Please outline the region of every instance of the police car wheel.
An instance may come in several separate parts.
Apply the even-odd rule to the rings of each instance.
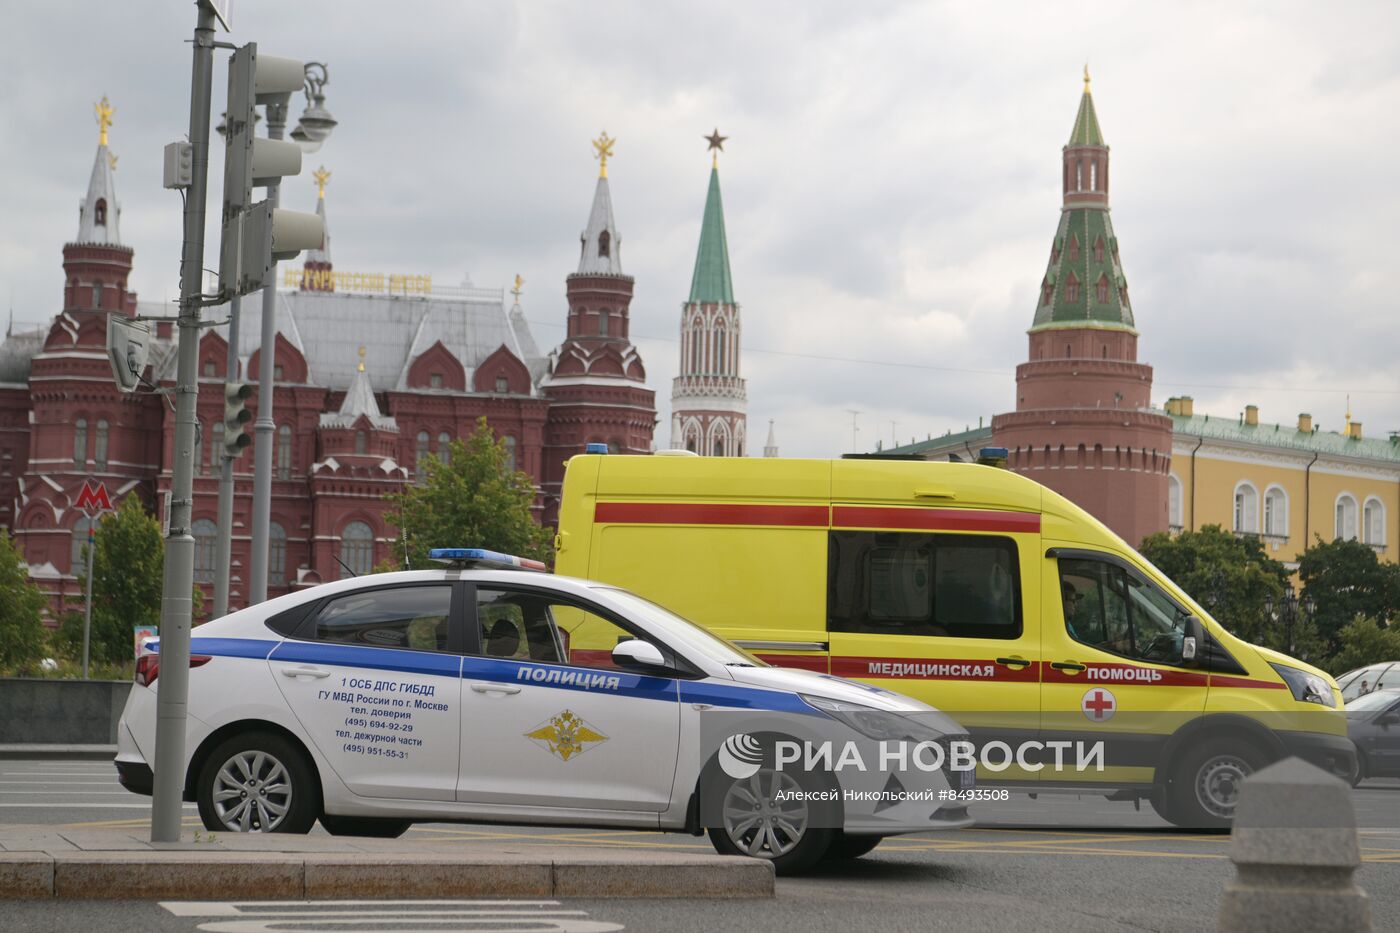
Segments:
[[[322,814],[319,821],[329,834],[339,836],[354,836],[384,838],[399,838],[411,827],[411,821],[384,818],[335,816],[331,814]]]
[[[312,828],[320,809],[319,789],[303,752],[284,737],[271,733],[254,731],[233,736],[218,745],[207,758],[197,781],[197,805],[204,826],[212,832],[272,832],[305,834]]]
[[[1266,764],[1264,756],[1249,745],[1237,739],[1215,739],[1207,742],[1186,756],[1174,778],[1169,802],[1172,821],[1180,826],[1194,828],[1226,828],[1232,820],[1243,780]]]
[[[800,798],[815,788],[803,785],[815,783],[808,777],[764,767],[748,778],[735,779],[725,788],[721,807],[722,825],[707,830],[712,844],[720,854],[754,857],[772,861],[778,875],[798,874],[815,865],[828,851],[835,831],[819,825],[822,821],[814,805]]]
[[[874,850],[885,837],[878,835],[850,835],[840,831],[834,837],[825,855],[825,860],[831,861],[856,859],[865,855]]]

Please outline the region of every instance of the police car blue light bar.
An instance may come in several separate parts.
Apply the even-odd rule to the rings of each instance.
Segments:
[[[434,548],[429,551],[429,559],[452,566],[464,568],[473,567],[492,569],[516,569],[546,571],[547,567],[543,562],[479,548]]]
[[[609,449],[607,443],[596,442],[586,444],[584,454],[609,454]]]

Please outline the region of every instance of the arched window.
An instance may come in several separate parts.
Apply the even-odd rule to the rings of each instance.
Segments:
[[[603,230],[599,235],[598,240],[598,255],[601,257],[610,257],[610,235],[607,230]]]
[[[714,439],[713,448],[713,456],[719,457],[724,456],[723,443],[723,439],[718,437]]]
[[[87,457],[87,445],[88,423],[85,419],[80,418],[74,424],[74,452],[73,457],[75,466],[81,468],[86,467]]]
[[[1099,303],[1108,303],[1108,281],[1106,276],[1101,276],[1097,283],[1096,292],[1097,290],[1096,298]],[[1105,348],[1105,358],[1106,356],[1106,346]]]
[[[1235,487],[1234,502],[1234,520],[1233,531],[1241,533],[1258,533],[1258,493],[1254,486],[1248,483],[1240,483]]]
[[[1095,261],[1100,262],[1104,261],[1104,242],[1101,236],[1096,238],[1094,246],[1094,255]]]
[[[86,555],[89,530],[94,527],[94,522],[84,515],[78,519],[73,528],[72,533],[70,553],[70,565],[72,576],[86,576]]]
[[[1053,287],[1048,281],[1044,281],[1042,288],[1042,305],[1049,306],[1053,296]]]
[[[94,449],[94,459],[96,468],[100,471],[106,470],[108,462],[108,452],[109,422],[105,419],[100,419],[97,423],[96,427]]]
[[[1070,240],[1068,252],[1070,262],[1077,262],[1079,257],[1079,249],[1080,245],[1078,240],[1077,235],[1072,235]]]
[[[194,581],[198,583],[213,584],[215,575],[215,552],[217,528],[214,522],[207,519],[200,519],[193,522],[191,530],[195,545],[194,562]]]
[[[357,430],[355,436],[355,454],[362,455],[367,453],[367,440],[366,433],[362,430]]]
[[[282,480],[290,480],[292,465],[292,430],[290,425],[284,424],[278,427],[278,435],[276,453],[276,461],[277,479]]]
[[[1180,529],[1184,526],[1183,515],[1182,486],[1180,480],[1175,474],[1171,474],[1168,481],[1169,501],[1169,526],[1174,529]]]
[[[437,437],[437,456],[439,460],[446,462],[448,458],[451,435],[447,432],[440,432]]]
[[[1075,191],[1082,190],[1082,164],[1077,163],[1075,167]]]
[[[599,336],[608,336],[610,325],[610,314],[606,309],[599,312]]]
[[[211,425],[209,448],[209,465],[212,472],[219,472],[221,468],[225,423],[221,420],[214,420]]]
[[[1357,518],[1357,505],[1355,500],[1350,494],[1343,494],[1336,499],[1335,516],[1335,537],[1345,540],[1354,540],[1358,537]]]
[[[1090,162],[1090,184],[1091,190],[1097,191],[1097,162]]]
[[[725,356],[725,352],[726,330],[722,325],[717,328],[715,338],[715,356],[716,360],[715,371],[720,374],[724,374]]]
[[[1286,492],[1278,486],[1271,486],[1266,491],[1264,501],[1264,534],[1271,536],[1283,538],[1288,536],[1288,500]]]
[[[345,527],[341,537],[340,560],[346,566],[340,567],[341,579],[357,576],[366,575],[371,571],[373,563],[374,537],[370,525],[356,520]]]
[[[427,472],[427,461],[430,454],[430,434],[426,431],[419,431],[416,437],[415,462],[416,481],[421,484],[426,480]]]
[[[94,206],[94,220],[95,224],[105,226],[107,218],[107,204],[105,199],[98,199]]]
[[[1384,504],[1378,499],[1370,496],[1365,502],[1363,510],[1363,540],[1368,544],[1375,546],[1384,546],[1386,542],[1386,517]]]
[[[512,435],[506,435],[504,439],[505,451],[506,455],[505,460],[506,470],[513,471],[517,469],[516,456],[516,438]]]
[[[269,527],[267,583],[271,585],[282,586],[286,584],[286,559],[287,547],[286,532],[280,524],[273,522]]]
[[[502,394],[506,394],[510,392],[509,380],[507,376],[503,375],[498,375],[495,380],[495,392]]]
[[[1072,303],[1079,301],[1079,282],[1072,273],[1066,285],[1066,300]]]

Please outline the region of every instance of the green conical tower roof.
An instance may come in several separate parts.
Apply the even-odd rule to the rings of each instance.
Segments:
[[[1135,323],[1108,206],[1107,189],[1108,152],[1082,151],[1083,146],[1106,148],[1095,112],[1086,67],[1084,88],[1071,139],[1065,150],[1065,182],[1064,203],[1033,320],[1032,331],[1054,328],[1090,327],[1133,331]]]
[[[734,303],[731,274],[727,246],[722,203],[717,168],[712,167],[703,218],[702,228],[689,298],[691,303]]]

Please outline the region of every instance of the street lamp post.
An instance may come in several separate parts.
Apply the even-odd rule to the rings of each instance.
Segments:
[[[257,416],[254,425],[254,475],[248,605],[257,604],[267,599],[269,539],[275,422],[273,413],[276,318],[276,284],[277,260],[273,258],[271,275],[262,295],[262,303]],[[308,105],[291,136],[305,152],[316,152],[338,123],[325,108],[323,88],[328,82],[328,69],[323,63],[313,62],[304,66],[305,89]],[[286,123],[289,100],[289,95],[266,105],[268,138],[282,139]],[[267,186],[267,198],[275,208],[280,200],[280,184]]]
[[[1265,597],[1265,615],[1273,623],[1283,622],[1286,629],[1287,654],[1293,655],[1295,651],[1295,624],[1301,616],[1304,621],[1310,620],[1315,612],[1315,601],[1310,597],[1299,599],[1291,583],[1286,583],[1283,598],[1276,603],[1272,595]]]

